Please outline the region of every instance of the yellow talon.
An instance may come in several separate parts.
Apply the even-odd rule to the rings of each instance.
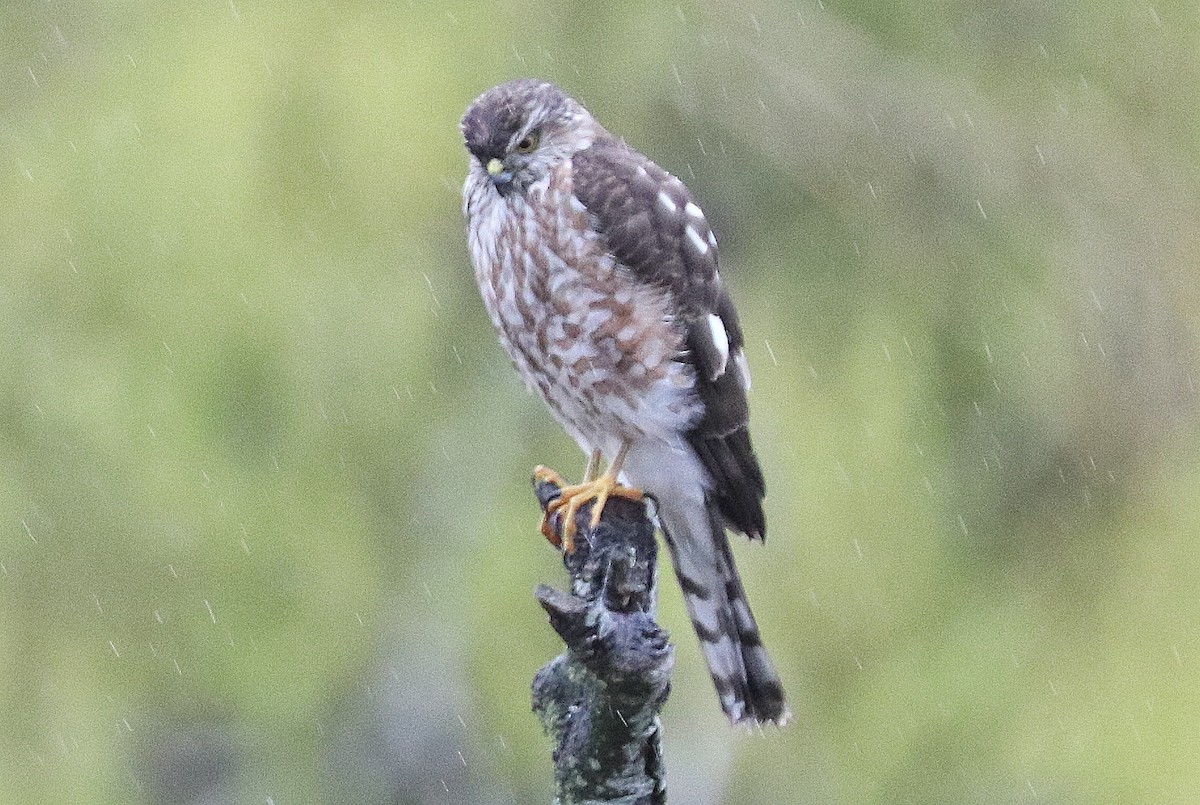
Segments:
[[[534,470],[534,482],[546,482],[552,484],[560,489],[560,497],[548,504],[544,510],[539,529],[542,534],[552,546],[557,548],[562,546],[562,541],[556,532],[551,526],[550,520],[553,513],[557,508],[554,504],[561,500],[561,490],[565,489],[567,485],[560,475],[554,470],[539,464]]]
[[[644,496],[643,491],[622,485],[616,480],[629,445],[625,443],[605,473],[598,478],[585,477],[584,483],[567,486],[555,471],[540,465],[534,471],[535,480],[548,482],[560,487],[560,495],[546,506],[540,528],[543,535],[556,547],[560,547],[568,553],[574,553],[576,526],[575,519],[579,509],[590,501],[594,501],[590,525],[593,529],[599,525],[604,507],[609,499],[614,496],[640,503]],[[551,516],[565,509],[561,519],[561,540],[550,525]],[[589,460],[587,476],[591,476],[600,457],[596,451]]]
[[[565,482],[559,474],[554,470],[539,464],[534,470],[534,480],[537,481],[550,483],[561,488],[566,486]]]

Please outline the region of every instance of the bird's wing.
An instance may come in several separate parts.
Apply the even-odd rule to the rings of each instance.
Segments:
[[[676,358],[695,367],[696,389],[705,411],[686,436],[712,479],[711,499],[730,528],[754,538],[766,534],[762,504],[766,484],[749,442],[747,392],[751,382],[743,349],[744,341],[737,314],[717,270],[717,242],[705,217],[683,182],[616,138],[604,136],[572,158],[574,194],[584,206],[611,254],[640,280],[668,290],[678,311],[676,324],[684,331],[687,350]]]

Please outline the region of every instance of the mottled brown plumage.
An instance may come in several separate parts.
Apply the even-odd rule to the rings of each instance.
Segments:
[[[788,713],[779,679],[763,647],[729,548],[726,528],[760,540],[765,533],[763,477],[749,440],[746,394],[750,381],[737,314],[717,270],[717,240],[684,183],[607,132],[583,107],[550,83],[521,79],[486,91],[467,109],[461,127],[471,159],[463,203],[472,260],[485,305],[503,345],[526,384],[537,392],[585,453],[600,452],[625,481],[653,496],[688,609],[724,709],[733,722],[784,721]]]

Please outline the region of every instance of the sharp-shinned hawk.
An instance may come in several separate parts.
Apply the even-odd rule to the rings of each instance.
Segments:
[[[654,499],[682,592],[725,713],[734,723],[783,722],[788,715],[780,680],[761,641],[728,545],[726,528],[757,540],[764,537],[764,479],[750,443],[746,393],[751,384],[737,315],[717,269],[717,240],[684,183],[608,132],[581,105],[550,83],[524,78],[490,89],[472,102],[460,125],[471,159],[463,196],[470,252],[483,300],[504,347],[526,384],[539,393],[553,414],[590,458],[583,484],[566,488],[558,501],[565,511],[564,542],[571,551],[576,507],[593,499],[596,519],[608,495],[637,496],[642,489]],[[609,461],[605,474],[595,476],[601,459]]]

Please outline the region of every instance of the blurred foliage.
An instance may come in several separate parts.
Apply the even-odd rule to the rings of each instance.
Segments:
[[[583,460],[512,375],[487,326],[466,259],[458,196],[465,164],[456,119],[478,91],[518,74],[556,79],[608,125],[690,183],[713,220],[750,343],[755,436],[769,478],[771,539],[765,550],[739,545],[744,575],[798,713],[788,729],[747,736],[724,728],[672,582],[664,576],[662,619],[678,636],[678,671],[666,723],[673,800],[689,803],[1190,802],[1200,783],[1192,737],[1200,720],[1200,516],[1195,393],[1200,136],[1200,19],[1191,3],[905,2],[696,3],[58,2],[7,2],[0,10],[0,673],[0,789],[9,803],[548,802],[549,748],[527,706],[531,674],[558,649],[529,592],[536,582],[562,579],[554,553],[539,540],[527,472],[538,461],[574,471]]]

